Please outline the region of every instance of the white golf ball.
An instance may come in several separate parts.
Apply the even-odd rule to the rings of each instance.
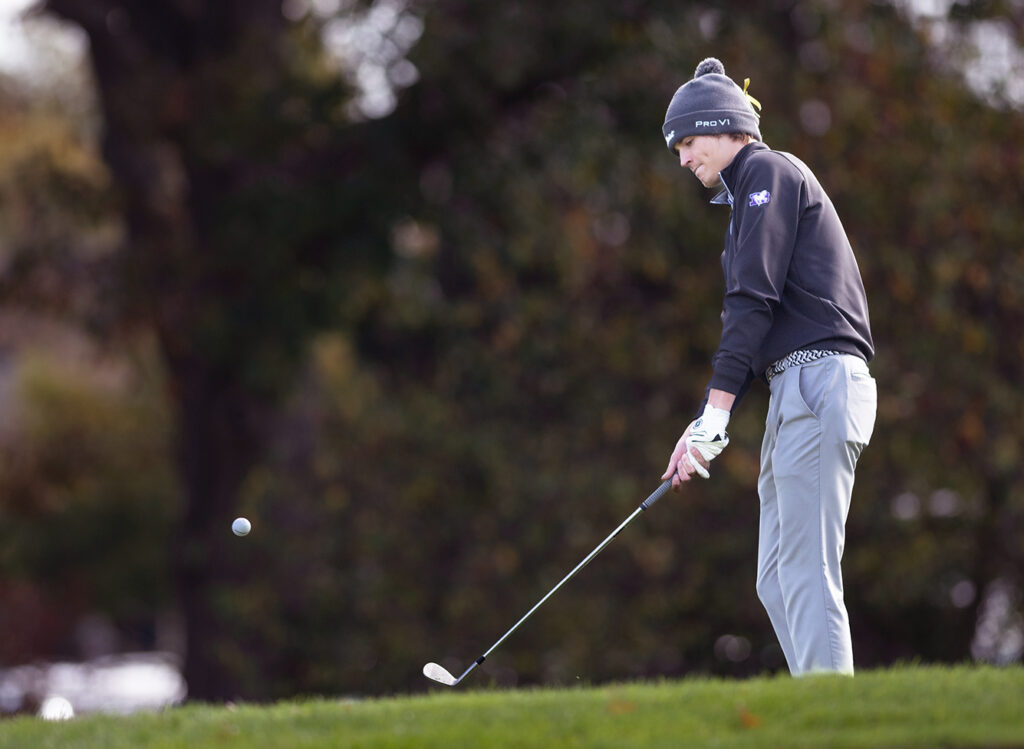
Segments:
[[[38,711],[38,717],[48,721],[60,721],[70,719],[74,717],[74,711],[70,702],[65,698],[58,696],[48,696],[42,703]]]
[[[233,522],[231,527],[233,532],[236,536],[246,536],[251,530],[251,524],[249,520],[243,517],[238,517]]]

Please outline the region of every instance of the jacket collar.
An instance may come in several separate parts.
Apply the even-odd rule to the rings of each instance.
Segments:
[[[710,202],[714,204],[733,205],[733,198],[731,184],[735,186],[738,173],[749,156],[756,151],[769,150],[768,146],[758,140],[743,147],[734,158],[719,174],[724,189],[714,196]]]

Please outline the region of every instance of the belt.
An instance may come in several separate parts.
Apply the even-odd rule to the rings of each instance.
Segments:
[[[839,355],[843,352],[828,350],[808,349],[810,350],[798,350],[794,351],[770,365],[765,372],[766,379],[770,383],[773,378],[787,369],[792,366],[805,364],[830,356]]]

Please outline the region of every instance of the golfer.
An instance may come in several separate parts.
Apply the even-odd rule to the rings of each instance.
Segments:
[[[683,431],[662,478],[672,478],[674,490],[697,474],[708,479],[710,463],[729,443],[726,427],[733,409],[755,378],[767,382],[771,394],[762,447],[759,482],[760,518],[756,590],[772,623],[792,675],[824,671],[852,674],[854,666],[848,617],[844,602],[841,563],[856,463],[874,428],[877,389],[866,365],[874,353],[864,286],[854,254],[834,206],[808,166],[792,155],[771,149],[761,141],[757,101],[725,74],[722,62],[710,57],[697,66],[694,78],[679,88],[669,104],[662,131],[667,146],[706,188],[721,187],[711,203],[731,206],[722,261],[725,283],[720,344],[712,359],[713,371],[695,420]]]

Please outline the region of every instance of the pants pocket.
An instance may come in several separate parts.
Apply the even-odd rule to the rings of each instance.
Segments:
[[[852,371],[848,379],[847,390],[847,440],[864,445],[868,444],[873,433],[877,406],[877,386],[875,381],[867,371]]]
[[[816,418],[820,419],[823,415],[829,393],[833,386],[837,364],[834,357],[828,357],[819,361],[801,365],[797,374],[797,383],[799,396],[807,410]]]

